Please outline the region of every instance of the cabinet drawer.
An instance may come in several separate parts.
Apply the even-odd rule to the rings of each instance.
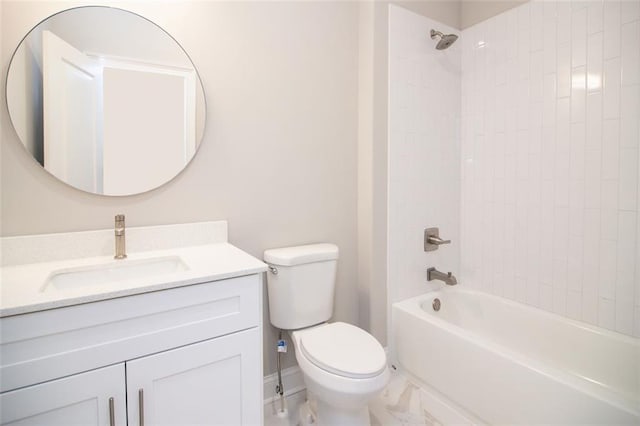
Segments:
[[[241,277],[97,302],[9,317],[0,318],[0,391],[5,391],[104,366],[257,326],[261,319],[261,275],[251,275]]]

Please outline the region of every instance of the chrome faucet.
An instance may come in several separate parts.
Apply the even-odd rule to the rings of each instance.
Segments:
[[[123,259],[127,257],[126,253],[125,232],[125,215],[121,214],[115,215],[115,259]]]
[[[445,273],[438,271],[435,267],[427,268],[427,281],[435,280],[439,280],[443,281],[446,285],[457,285],[457,279],[451,272]]]

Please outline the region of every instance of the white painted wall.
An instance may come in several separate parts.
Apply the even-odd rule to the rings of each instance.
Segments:
[[[174,36],[189,53],[202,78],[207,99],[207,125],[201,149],[187,169],[165,186],[139,196],[107,197],[83,193],[58,182],[38,166],[20,144],[9,122],[4,101],[0,107],[1,135],[0,209],[3,236],[111,228],[115,213],[126,213],[128,225],[133,226],[228,219],[230,242],[260,258],[265,248],[324,241],[335,242],[341,249],[336,298],[335,319],[358,324],[357,279],[357,106],[358,74],[357,3],[342,2],[145,2],[119,3],[97,2],[124,7],[153,20]],[[1,71],[5,76],[11,54],[27,31],[50,14],[81,3],[77,2],[15,2],[2,0]],[[273,329],[265,327],[265,375],[274,371]],[[284,366],[293,364],[291,352]],[[4,93],[4,77],[0,89]]]
[[[631,335],[640,336],[640,210],[638,206],[640,183],[639,165],[640,117],[640,2],[607,0],[588,2],[531,2],[463,31],[462,146],[463,177],[462,192],[462,276],[464,285],[523,302],[552,312]]]
[[[530,0],[461,0],[459,26],[456,28],[464,29],[518,6],[523,3],[525,3]]]
[[[462,16],[462,1],[440,0],[394,0],[387,3],[396,5],[402,8],[431,19],[437,22],[443,23],[453,28],[460,28],[460,20]]]
[[[34,39],[25,40],[23,54],[16,53],[13,59],[16,75],[20,77],[15,79],[13,84],[6,91],[7,104],[14,105],[17,112],[12,122],[16,132],[25,146],[41,164],[44,164],[43,129],[43,84],[41,59],[42,55],[42,40],[41,36]]]
[[[426,36],[432,28],[448,33],[456,32],[453,28],[393,5],[389,9],[389,135],[388,158],[388,291],[390,304],[445,285],[438,281],[426,283],[426,271],[429,266],[459,276],[460,231],[460,160],[459,116],[460,106],[460,44],[455,44],[447,50],[440,51],[435,49],[436,42]],[[425,253],[423,249],[423,230],[428,227],[439,227],[441,238],[452,240],[452,244],[442,246],[437,251]]]

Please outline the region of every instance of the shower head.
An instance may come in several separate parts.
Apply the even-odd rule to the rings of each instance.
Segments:
[[[457,40],[458,36],[454,34],[450,34],[446,35],[441,32],[432,29],[430,33],[432,39],[439,39],[435,49],[442,50],[446,49],[449,47]]]

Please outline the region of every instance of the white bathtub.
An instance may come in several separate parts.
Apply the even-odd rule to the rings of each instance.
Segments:
[[[393,338],[396,358],[402,369],[489,424],[640,424],[640,340],[567,319],[560,316],[487,294],[454,288],[448,288],[396,303],[392,307]],[[441,308],[437,313],[431,306],[435,298],[441,299]]]

